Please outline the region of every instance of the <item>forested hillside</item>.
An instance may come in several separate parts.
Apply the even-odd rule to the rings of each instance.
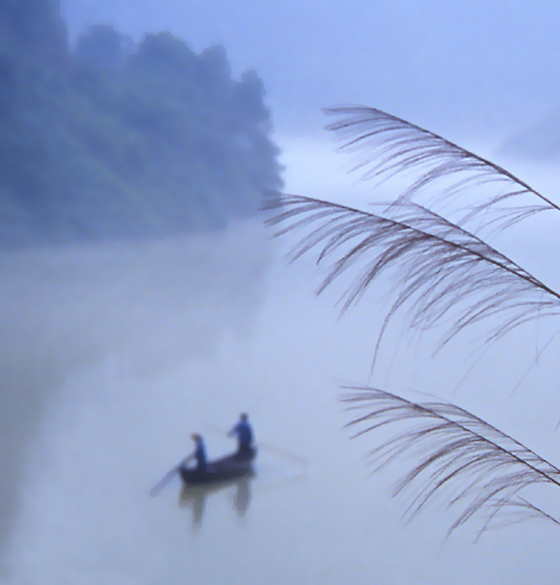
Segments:
[[[234,81],[224,48],[212,47],[197,55],[181,40],[167,33],[147,34],[138,46],[107,25],[92,26],[70,47],[58,0],[0,0],[0,247],[70,242],[83,239],[135,237],[226,226],[229,218],[250,216],[259,208],[262,188],[277,188],[281,184],[277,150],[270,137],[270,114],[263,102],[264,86],[256,73],[250,70]]]

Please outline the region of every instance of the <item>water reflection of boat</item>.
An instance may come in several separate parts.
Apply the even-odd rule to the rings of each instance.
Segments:
[[[192,517],[193,527],[198,528],[202,523],[208,498],[227,489],[234,487],[236,488],[232,500],[233,505],[239,517],[243,517],[246,513],[249,507],[251,499],[251,481],[255,474],[252,469],[247,473],[240,477],[219,481],[197,484],[184,484],[179,497],[179,506],[192,509]]]
[[[180,467],[178,471],[185,485],[201,485],[214,484],[244,477],[250,475],[253,471],[253,462],[256,456],[256,448],[252,452],[245,456],[241,456],[237,453],[208,462],[205,472],[201,472],[193,468]]]

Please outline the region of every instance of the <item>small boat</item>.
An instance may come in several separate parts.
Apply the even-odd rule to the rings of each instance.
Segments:
[[[196,485],[209,484],[228,481],[246,476],[253,473],[253,462],[256,457],[257,450],[253,449],[251,453],[241,456],[237,453],[226,456],[219,459],[208,462],[205,472],[200,472],[194,468],[180,467],[178,471],[185,485]]]

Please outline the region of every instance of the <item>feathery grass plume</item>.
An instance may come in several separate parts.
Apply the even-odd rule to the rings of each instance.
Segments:
[[[441,498],[458,514],[448,530],[448,535],[474,517],[478,517],[483,523],[479,535],[489,528],[507,525],[529,518],[548,519],[560,525],[560,521],[524,499],[518,492],[532,485],[543,484],[560,487],[560,470],[516,440],[464,409],[445,402],[413,402],[389,392],[365,386],[347,386],[348,393],[342,399],[353,413],[366,411],[345,426],[356,429],[352,439],[385,428],[388,438],[368,452],[369,462],[376,471],[388,465],[397,458],[410,457],[414,462],[412,469],[404,474],[394,486],[393,496],[408,491],[411,498],[404,515],[410,521],[432,501]]]
[[[508,258],[473,234],[420,205],[410,202],[384,208],[379,214],[302,196],[270,193],[264,207],[270,214],[266,221],[271,226],[279,226],[276,235],[280,236],[296,231],[301,239],[292,247],[291,262],[306,253],[315,252],[318,264],[329,264],[328,273],[317,290],[319,295],[335,280],[352,270],[354,275],[341,299],[342,313],[358,302],[381,274],[390,274],[397,286],[391,286],[391,301],[375,347],[372,369],[385,332],[391,320],[400,309],[408,312],[408,323],[412,327],[423,332],[445,320],[447,324],[436,351],[466,327],[494,317],[492,326],[486,338],[488,342],[496,340],[518,326],[531,320],[560,314],[560,295]]]
[[[328,127],[345,141],[341,150],[355,152],[368,148],[367,157],[354,168],[364,170],[364,178],[416,175],[394,202],[373,207],[373,212],[303,196],[270,193],[264,207],[269,213],[266,223],[277,228],[277,237],[295,233],[298,239],[290,252],[291,262],[306,254],[316,254],[317,264],[327,265],[327,274],[316,291],[320,294],[335,281],[347,278],[348,285],[340,300],[342,314],[361,300],[364,294],[382,275],[390,279],[388,306],[374,353],[373,366],[386,330],[396,313],[403,312],[410,327],[423,331],[444,323],[439,349],[468,326],[484,323],[488,326],[486,342],[494,341],[525,322],[560,314],[560,295],[488,243],[481,234],[485,228],[502,229],[546,209],[560,211],[559,207],[506,170],[422,128],[375,109],[358,106],[331,108],[326,113],[346,116]],[[441,499],[457,514],[449,533],[475,517],[483,520],[481,531],[533,517],[548,519],[560,525],[560,521],[519,495],[520,491],[540,483],[560,488],[560,470],[508,435],[465,410],[446,402],[413,402],[385,391],[363,386],[346,388],[354,392],[345,399],[351,410],[365,408],[367,413],[348,424],[358,429],[354,436],[375,432],[381,435],[380,443],[368,453],[376,470],[406,456],[414,462],[412,468],[395,486],[395,494],[411,492],[412,498],[405,515],[412,519],[433,500]],[[480,202],[473,204],[468,201],[458,210],[442,209],[475,190]],[[418,204],[420,190],[437,193],[429,205]],[[496,187],[495,194],[488,196],[488,187]]]
[[[458,224],[465,225],[476,218],[483,223],[477,229],[490,226],[501,229],[542,211],[549,210],[560,211],[560,207],[502,167],[430,131],[375,108],[357,105],[326,107],[323,112],[332,116],[343,116],[340,120],[330,124],[325,128],[335,133],[342,143],[340,151],[350,153],[366,152],[352,170],[363,170],[362,179],[378,178],[382,180],[398,175],[403,178],[408,170],[416,173],[399,197],[397,203],[409,201],[427,187],[431,187],[433,192],[437,192],[436,201],[453,200],[485,185],[493,187],[491,194],[480,204],[465,205]]]

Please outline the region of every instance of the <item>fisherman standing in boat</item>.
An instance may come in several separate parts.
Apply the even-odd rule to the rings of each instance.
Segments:
[[[236,424],[226,435],[231,437],[236,436],[238,441],[238,450],[236,454],[238,459],[249,459],[253,457],[255,452],[255,449],[253,445],[253,432],[246,413],[242,413],[239,420]]]

